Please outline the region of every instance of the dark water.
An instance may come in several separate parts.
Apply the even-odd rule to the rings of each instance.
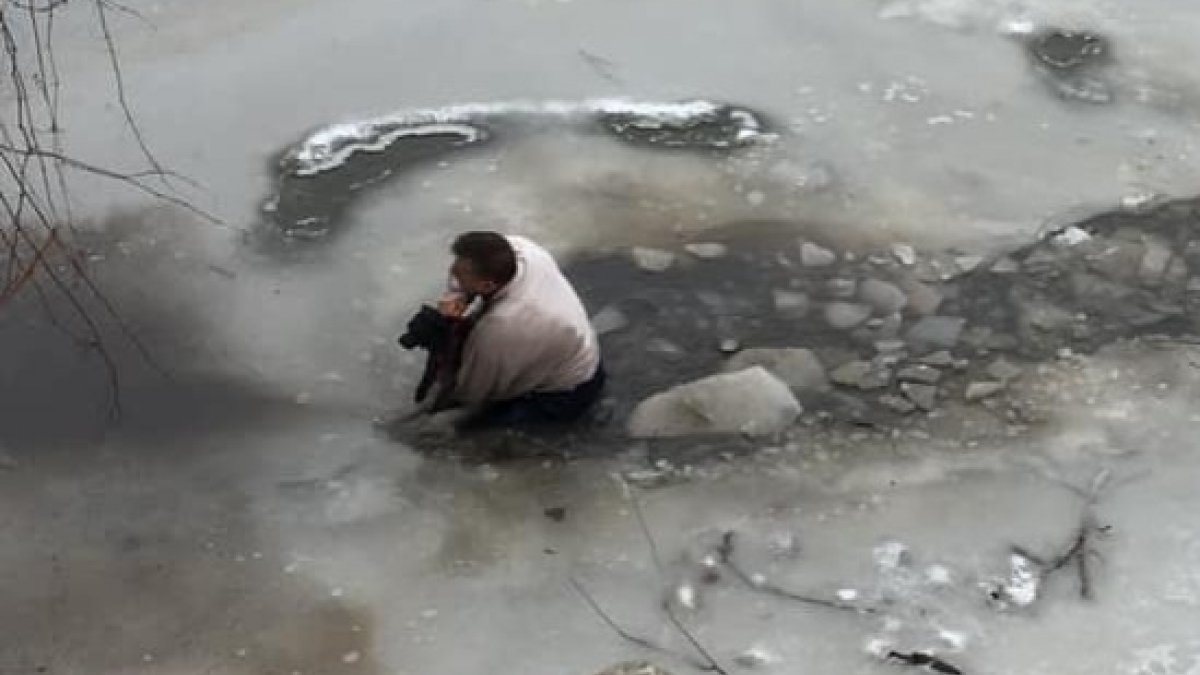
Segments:
[[[1117,210],[1086,219],[1074,226],[1092,238],[1074,246],[1057,245],[1055,235],[1014,252],[1011,257],[1022,266],[1017,274],[981,273],[965,277],[953,308],[1015,341],[1010,349],[1031,358],[1047,358],[1064,348],[1090,353],[1116,340],[1144,335],[1180,336],[1200,332],[1200,289],[1194,280],[1200,275],[1200,199],[1173,201],[1142,210]]]
[[[800,396],[809,414],[821,414],[826,422],[879,429],[906,427],[924,417],[919,411],[900,411],[884,402],[884,397],[905,398],[899,373],[936,352],[947,352],[950,362],[939,366],[937,407],[964,396],[968,383],[997,380],[990,368],[999,359],[1022,371],[1058,358],[1064,350],[1088,354],[1116,341],[1149,336],[1184,339],[1200,330],[1200,287],[1188,292],[1188,281],[1200,275],[1200,223],[1195,200],[1169,203],[1148,210],[1105,213],[1077,224],[1093,238],[1067,247],[1053,235],[1003,256],[981,261],[972,271],[938,275],[926,264],[938,258],[931,254],[911,267],[898,263],[890,253],[838,255],[837,262],[822,267],[804,267],[796,223],[737,222],[703,240],[726,245],[728,254],[711,260],[690,255],[681,244],[672,267],[658,273],[641,269],[627,250],[584,253],[563,266],[592,312],[617,310],[627,325],[600,338],[611,382],[601,424],[591,422],[573,430],[547,430],[531,439],[509,435],[482,439],[480,448],[502,448],[499,454],[609,453],[630,447],[621,427],[624,419],[644,397],[722,371],[730,357],[721,342],[734,339],[741,348],[805,348],[813,351],[829,371],[852,360],[870,361],[886,374],[886,384],[866,390],[843,386]],[[905,340],[924,312],[914,304],[892,318],[879,313],[859,327],[846,330],[831,328],[822,311],[824,303],[842,301],[845,283],[874,279],[910,290],[915,283],[944,297],[933,315],[964,321],[961,337],[946,350]],[[1146,239],[1161,240],[1178,262],[1163,279],[1145,278]],[[714,448],[691,441],[655,441],[649,451],[672,457],[713,455]],[[807,295],[810,309],[803,313],[776,308],[774,294],[779,290]],[[755,444],[725,437],[716,443],[720,450],[752,449]],[[879,341],[900,342],[901,349],[881,355]],[[1124,246],[1119,260],[1109,259]]]
[[[959,397],[969,381],[994,379],[984,369],[1000,355],[1016,364],[1029,365],[1057,357],[1064,350],[1087,354],[1115,341],[1146,336],[1185,338],[1200,331],[1200,202],[1186,199],[1146,210],[1105,213],[1081,222],[1077,228],[1091,234],[1090,241],[1067,247],[1053,236],[1013,252],[1004,259],[984,260],[972,271],[940,276],[898,264],[887,252],[840,259],[827,267],[804,267],[794,224],[747,223],[731,225],[723,236],[705,238],[728,245],[729,255],[711,260],[695,258],[680,250],[677,264],[663,272],[644,272],[625,251],[580,257],[566,267],[592,311],[614,307],[628,318],[630,326],[601,338],[614,385],[619,388],[619,417],[650,393],[721,371],[729,356],[720,349],[722,340],[734,339],[742,347],[798,347],[813,350],[829,370],[853,359],[878,360],[877,342],[909,338],[908,330],[922,318],[913,303],[891,320],[878,313],[869,322],[848,331],[831,328],[821,310],[822,304],[841,300],[843,281],[881,280],[909,290],[915,283],[944,297],[935,315],[965,320],[962,336],[948,351],[959,367],[944,369],[939,388]],[[806,401],[810,410],[825,410],[849,422],[888,425],[898,422],[895,412],[879,403],[880,395],[900,393],[896,382],[871,394],[847,389]],[[811,309],[802,316],[775,308],[773,293],[780,290],[807,295]],[[891,369],[898,370],[941,348],[913,344],[910,339]],[[1164,250],[1169,260],[1155,259]]]
[[[627,327],[601,337],[611,385],[602,419],[582,432],[613,446],[623,444],[622,420],[639,401],[655,392],[721,371],[730,355],[721,350],[721,341],[734,340],[742,347],[800,347],[812,350],[829,370],[853,359],[877,360],[877,341],[902,340],[921,316],[911,305],[897,317],[878,316],[854,330],[832,329],[822,313],[824,303],[838,300],[844,283],[875,279],[908,289],[916,282],[944,297],[935,313],[965,320],[962,336],[949,352],[966,366],[947,370],[938,385],[946,396],[959,396],[969,380],[990,379],[981,371],[998,354],[1024,366],[1055,358],[1063,349],[1087,353],[1118,340],[1150,335],[1189,340],[1200,328],[1200,200],[1181,200],[1143,209],[1104,213],[1077,223],[1091,239],[1066,247],[1054,235],[1010,253],[1008,261],[984,260],[974,271],[933,279],[924,265],[932,254],[910,269],[886,252],[838,252],[837,261],[827,267],[804,267],[795,223],[733,223],[703,239],[727,245],[728,254],[714,259],[696,258],[679,245],[675,264],[662,273],[642,270],[626,249],[581,254],[563,265],[592,313],[615,308],[628,318]],[[186,303],[174,302],[168,274],[148,286],[146,272],[157,254],[150,250],[145,256],[101,263],[101,279],[122,320],[150,350],[152,363],[93,298],[88,306],[99,317],[117,381],[99,353],[80,337],[86,333],[61,294],[47,297],[59,325],[51,323],[45,306],[32,295],[0,316],[0,347],[7,356],[0,364],[0,438],[8,442],[65,443],[94,440],[113,430],[164,439],[260,425],[272,418],[295,414],[295,403],[211,368],[204,325]],[[803,401],[810,412],[828,412],[835,420],[886,428],[907,418],[880,403],[880,396],[900,393],[894,379],[887,387],[867,392],[841,387]],[[773,298],[776,291],[804,294],[810,300],[807,312],[779,311]],[[887,367],[894,371],[931,350],[909,347]],[[120,390],[122,409],[119,425],[112,419],[112,392]]]
[[[624,143],[661,151],[703,152],[721,156],[751,143],[745,134],[761,132],[759,115],[739,106],[719,105],[710,112],[683,117],[637,112],[598,111],[579,116],[549,117],[527,113],[481,114],[465,124],[478,133],[470,135],[460,132],[446,131],[400,137],[381,150],[356,150],[338,167],[303,176],[285,154],[271,166],[277,185],[275,194],[268,201],[264,212],[269,230],[264,236],[277,250],[280,236],[294,246],[340,234],[353,207],[392,180],[402,177],[405,172],[452,156],[460,158],[480,146],[508,142],[533,135],[570,129],[578,133],[608,135]],[[380,132],[403,130],[402,126],[381,128]]]
[[[1103,35],[1083,30],[1046,29],[1028,38],[1026,45],[1033,66],[1050,90],[1066,101],[1095,105],[1112,103],[1115,97],[1107,71],[1114,61],[1112,46]]]
[[[360,198],[370,193],[371,189],[412,168],[425,165],[444,157],[464,152],[470,147],[487,141],[474,141],[454,132],[407,137],[378,152],[358,152],[353,160],[337,170],[302,176],[291,173],[285,165],[277,176],[278,191],[266,215],[278,233],[289,239],[312,239],[328,236],[339,226],[348,212]]]

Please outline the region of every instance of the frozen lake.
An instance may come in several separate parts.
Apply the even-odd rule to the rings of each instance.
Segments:
[[[204,3],[136,1],[144,19],[113,13],[128,97],[149,145],[164,163],[199,183],[182,194],[223,221],[219,226],[91,177],[80,177],[73,194],[99,280],[168,379],[108,324],[121,374],[122,424],[107,419],[110,383],[96,356],[50,324],[35,301],[5,306],[0,331],[0,673],[461,674],[593,675],[622,660],[648,659],[678,675],[705,661],[663,610],[662,601],[726,672],[881,673],[914,669],[879,655],[929,653],[967,674],[1200,674],[1200,545],[1196,401],[1197,211],[1190,201],[1138,218],[1089,216],[1196,195],[1200,9],[1177,2],[772,1],[483,0]],[[394,343],[405,318],[443,284],[451,236],[478,227],[529,234],[559,253],[594,311],[616,307],[632,325],[607,335],[617,418],[594,436],[539,441],[567,454],[464,462],[385,437],[371,421],[406,404],[421,362]],[[812,349],[834,384],[807,397],[797,424],[774,436],[665,442],[625,439],[623,417],[642,396],[721,370],[724,338],[752,347]],[[59,37],[65,144],[74,156],[98,164],[141,169],[87,5],[64,9]],[[944,364],[920,364],[911,329],[925,314],[963,319]],[[878,391],[849,362],[885,362],[895,337],[906,351]],[[573,585],[578,584],[623,628],[665,648],[651,651],[616,636]],[[670,252],[669,270],[640,270],[632,247]],[[735,532],[734,565],[710,565],[725,532]],[[1043,230],[1081,223],[1074,239],[1035,243]],[[1035,599],[1013,586],[1014,563],[1038,582]],[[776,588],[847,608],[780,598]]]

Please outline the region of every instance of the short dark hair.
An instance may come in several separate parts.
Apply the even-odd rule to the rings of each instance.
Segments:
[[[452,252],[455,256],[468,260],[477,274],[485,279],[502,286],[508,283],[516,276],[517,270],[516,252],[507,238],[500,233],[489,231],[472,231],[458,236],[452,244]]]

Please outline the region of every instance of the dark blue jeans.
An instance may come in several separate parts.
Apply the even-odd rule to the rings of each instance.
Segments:
[[[563,424],[576,421],[585,415],[601,397],[606,381],[606,373],[602,363],[594,375],[588,380],[569,391],[557,392],[535,392],[511,399],[490,404],[463,424],[463,429],[476,429],[496,427],[527,427],[558,423]]]

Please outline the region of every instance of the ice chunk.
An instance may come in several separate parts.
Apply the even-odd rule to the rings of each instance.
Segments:
[[[1052,236],[1052,243],[1057,246],[1066,248],[1078,245],[1090,240],[1091,236],[1087,231],[1075,226],[1071,226]]]
[[[905,244],[894,244],[892,247],[892,253],[901,264],[907,266],[913,266],[916,262],[916,251],[911,245]]]
[[[639,404],[629,419],[628,428],[631,435],[642,438],[681,436],[710,433],[741,433],[756,435],[776,433],[790,426],[801,413],[801,407],[787,385],[759,365],[739,372],[712,376],[656,394]]]
[[[712,242],[699,242],[685,245],[685,249],[694,256],[703,259],[715,259],[723,257],[727,254],[727,248],[724,244]]]
[[[673,264],[676,257],[674,253],[665,250],[641,247],[636,247],[631,250],[631,254],[635,262],[641,269],[651,272],[662,272],[668,270]]]
[[[1010,555],[1010,573],[1007,580],[991,591],[991,598],[1001,606],[1027,607],[1037,600],[1041,578],[1034,561],[1022,554],[1015,552]]]
[[[949,585],[952,581],[952,576],[950,570],[946,567],[942,565],[932,565],[925,569],[925,578],[927,582],[932,585]]]
[[[873,554],[876,563],[881,569],[892,570],[908,565],[911,561],[911,554],[907,546],[900,542],[890,541],[875,547]]]
[[[794,392],[814,392],[828,389],[828,381],[825,369],[815,354],[810,350],[798,348],[790,349],[778,349],[756,348],[743,351],[730,358],[726,366],[726,371],[739,371],[756,366],[761,366],[790,387]]]
[[[734,657],[734,662],[740,666],[748,668],[755,668],[770,665],[778,662],[779,658],[771,652],[760,646],[753,646]]]
[[[804,242],[801,246],[801,258],[802,264],[806,267],[825,267],[833,264],[837,259],[837,255],[833,252],[814,243],[810,242]]]
[[[696,589],[692,584],[684,582],[677,585],[674,591],[674,601],[680,606],[689,610],[696,610],[698,607],[698,599]]]
[[[893,650],[894,646],[891,641],[880,638],[871,638],[864,646],[864,651],[871,656],[881,659],[886,659]]]
[[[599,311],[591,320],[593,327],[597,334],[601,335],[622,330],[627,327],[629,322],[624,313],[614,306],[608,306]]]
[[[967,643],[967,638],[965,634],[961,632],[944,629],[938,629],[938,638],[949,648],[955,651],[960,651],[964,649]]]

